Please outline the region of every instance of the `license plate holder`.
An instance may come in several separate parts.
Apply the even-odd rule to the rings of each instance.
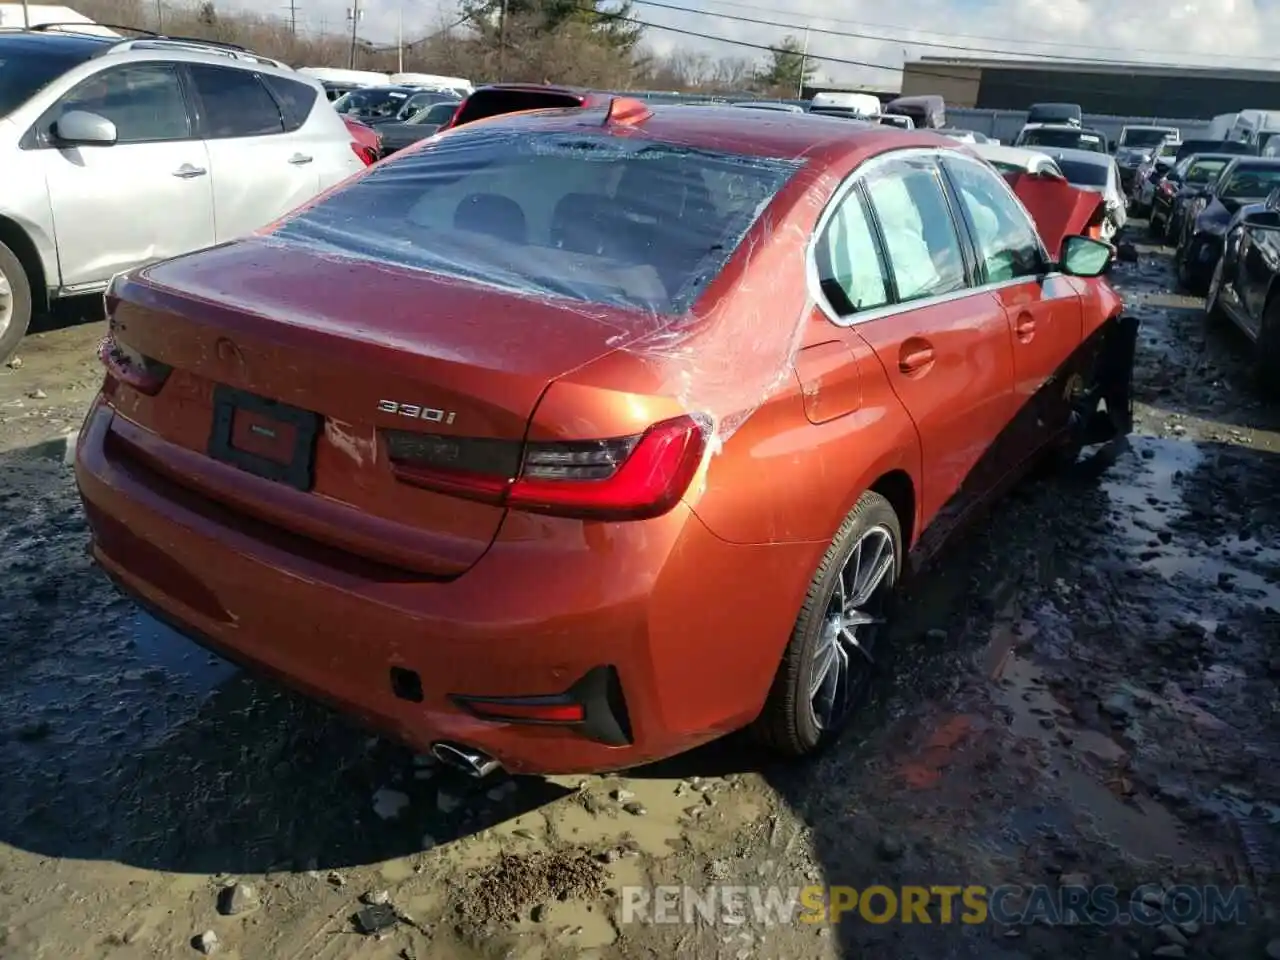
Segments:
[[[233,465],[249,473],[284,484],[305,492],[310,491],[314,483],[314,455],[322,418],[316,413],[223,385],[215,387],[213,422],[207,453],[213,459]]]

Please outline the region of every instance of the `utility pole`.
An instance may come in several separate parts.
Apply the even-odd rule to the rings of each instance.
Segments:
[[[289,7],[289,21],[291,38],[296,40],[297,34],[297,5],[296,0],[290,0]]]
[[[507,0],[501,0],[499,23],[498,77],[499,82],[505,81],[505,44],[507,13]]]
[[[29,29],[31,25],[30,18],[29,4],[28,0],[22,0],[22,4],[24,25],[24,29]]]
[[[163,12],[163,0],[156,0],[155,4],[157,21],[157,33],[163,34],[164,29],[163,24],[164,19]]]
[[[797,86],[797,99],[804,99],[804,90],[805,76],[807,65],[807,53],[809,44],[810,34],[809,26],[807,24],[805,28],[799,75]]]
[[[357,31],[359,21],[363,13],[360,8],[360,0],[352,0],[353,6],[348,9],[347,13],[351,23],[350,51],[349,56],[349,67],[354,70],[356,63],[356,54],[358,39]]]
[[[403,31],[403,5],[398,6],[397,35],[397,45],[398,67],[397,73],[404,73],[404,54]]]

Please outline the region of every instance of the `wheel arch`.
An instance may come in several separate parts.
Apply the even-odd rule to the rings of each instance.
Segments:
[[[867,489],[882,496],[889,502],[898,518],[903,541],[903,551],[909,550],[915,542],[916,513],[918,500],[915,483],[909,473],[899,466],[879,476]]]
[[[31,290],[32,304],[33,311],[43,311],[49,308],[49,287],[43,259],[39,249],[27,230],[20,224],[11,218],[0,215],[0,242],[11,249],[23,267]]]

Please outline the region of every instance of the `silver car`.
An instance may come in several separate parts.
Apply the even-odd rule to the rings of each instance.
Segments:
[[[235,48],[157,38],[122,39],[37,28],[0,32],[0,165],[5,177],[0,197],[0,361],[15,350],[32,316],[61,298],[103,290],[115,274],[138,265],[206,247],[257,230],[364,167],[347,128],[316,81],[272,61]]]

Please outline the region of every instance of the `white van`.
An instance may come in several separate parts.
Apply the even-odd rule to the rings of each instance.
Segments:
[[[475,90],[469,79],[463,78],[435,75],[420,73],[402,72],[390,74],[390,83],[396,85],[419,87],[423,89],[455,93],[460,97],[467,97]]]
[[[883,109],[879,98],[871,94],[840,92],[816,92],[810,102],[809,113],[869,119],[878,116]]]
[[[1235,112],[1215,116],[1211,121],[1207,130],[1203,135],[1204,140],[1228,140],[1232,130],[1240,114]]]

